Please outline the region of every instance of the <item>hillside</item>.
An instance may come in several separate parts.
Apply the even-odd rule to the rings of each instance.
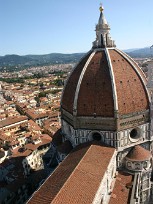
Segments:
[[[138,49],[134,50],[130,52],[128,52],[129,55],[134,58],[146,58],[153,57],[153,49],[151,49],[148,47],[140,49]]]
[[[28,55],[24,56],[14,55],[10,55],[0,56],[0,71],[4,70],[4,69],[8,71],[27,68],[27,67],[34,66],[39,66],[55,64],[59,64],[74,63],[78,62],[84,54],[84,53],[65,54],[57,53],[50,53],[52,54],[40,55]]]
[[[57,53],[50,53],[52,54],[38,55],[27,55],[23,56],[15,55],[10,55],[0,56],[0,71],[6,70],[7,71],[11,71],[24,69],[31,66],[41,66],[45,65],[58,64],[75,63],[79,61],[84,54],[84,53],[65,54]],[[126,50],[124,51],[129,55],[134,58],[144,58],[153,57],[153,49],[150,49],[149,47],[145,47],[147,48],[137,49],[138,48]]]

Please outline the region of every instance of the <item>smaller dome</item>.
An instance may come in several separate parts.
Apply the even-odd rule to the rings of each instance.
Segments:
[[[126,159],[133,161],[141,161],[150,160],[151,156],[151,153],[150,152],[139,145],[138,145],[134,147],[133,147],[126,156]]]

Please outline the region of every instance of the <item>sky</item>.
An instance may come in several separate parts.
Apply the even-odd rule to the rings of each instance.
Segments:
[[[0,55],[13,54],[23,55],[32,54],[66,53],[86,52],[91,49],[92,43],[95,39],[95,26],[98,21],[99,15],[99,6],[102,1],[92,0],[57,0],[0,0]],[[141,48],[153,45],[153,0],[103,0],[102,3],[104,7],[104,14],[111,28],[111,36],[119,49]]]

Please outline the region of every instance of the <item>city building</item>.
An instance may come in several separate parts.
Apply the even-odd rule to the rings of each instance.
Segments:
[[[96,26],[96,39],[93,43],[93,47],[81,60],[72,71],[65,85],[62,96],[61,103],[61,130],[55,136],[62,139],[62,143],[55,145],[57,150],[63,160],[52,174],[46,180],[43,184],[33,195],[27,203],[30,204],[46,204],[50,203],[55,204],[81,204],[85,203],[104,204],[147,204],[152,203],[152,183],[151,179],[152,167],[152,160],[153,138],[151,130],[151,119],[150,108],[151,100],[149,92],[147,88],[147,81],[145,75],[135,61],[123,52],[117,49],[115,44],[110,35],[110,28],[104,16],[103,7],[100,5],[100,15],[98,23]],[[70,150],[68,152],[64,151],[66,147]]]

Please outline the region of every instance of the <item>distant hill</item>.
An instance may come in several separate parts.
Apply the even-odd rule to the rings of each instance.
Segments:
[[[136,50],[139,50],[141,48],[131,48],[133,49],[129,49],[123,50],[124,52],[129,53]]]
[[[25,56],[13,55],[6,55],[2,57],[1,55],[0,60],[0,66],[5,66],[10,65],[15,66],[19,64],[24,64],[28,62],[29,60],[29,58]]]
[[[4,70],[4,68],[7,70],[14,70],[15,66],[16,67],[20,69],[23,68],[23,69],[30,66],[39,66],[55,64],[59,64],[74,63],[78,62],[84,54],[84,53],[65,54],[57,53],[50,53],[52,54],[40,55],[28,55],[24,56],[14,55],[10,55],[0,56],[0,70]]]
[[[153,49],[150,49],[150,47],[146,47],[146,48],[137,49],[129,52],[127,52],[131,57],[136,58],[148,58],[153,56]]]
[[[34,62],[37,62],[39,64],[43,64],[47,63],[52,64],[60,64],[65,63],[63,64],[70,63],[74,63],[78,61],[84,54],[85,53],[78,53],[68,54],[54,53],[50,53],[52,54],[40,55],[29,55],[25,56],[27,57]]]
[[[31,66],[41,66],[45,65],[58,64],[75,63],[77,62],[83,57],[84,53],[63,54],[59,53],[50,53],[52,54],[38,55],[27,55],[23,56],[15,55],[10,55],[0,56],[0,71],[4,70],[4,69],[8,71],[15,70],[24,69]],[[138,48],[125,50],[124,50],[127,54],[134,58],[143,58],[152,57],[153,55],[153,49],[151,49],[148,47],[139,49]]]

